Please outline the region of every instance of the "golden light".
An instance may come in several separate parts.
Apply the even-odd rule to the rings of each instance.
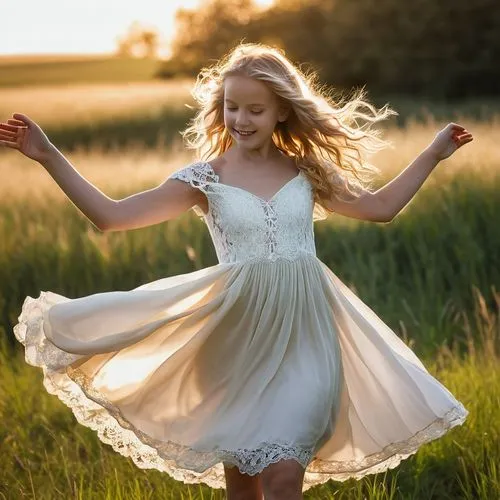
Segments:
[[[267,7],[271,6],[274,2],[274,0],[254,0],[256,5],[263,7]]]
[[[39,3],[32,0],[28,9],[25,2],[7,2],[2,8],[0,19],[0,55],[15,54],[58,54],[67,53],[79,54],[113,53],[117,47],[117,38],[126,33],[131,24],[135,21],[159,31],[162,43],[168,43],[174,32],[175,26],[175,12],[180,8],[192,9],[201,5],[205,0],[142,0],[138,2],[124,2],[120,0],[91,0],[72,2],[65,0],[45,0]],[[253,0],[258,7],[266,8],[273,4],[273,0]]]

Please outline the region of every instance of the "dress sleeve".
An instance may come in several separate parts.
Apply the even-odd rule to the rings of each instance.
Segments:
[[[206,162],[196,162],[176,171],[168,177],[172,179],[178,179],[188,183],[192,186],[199,189],[205,193],[206,193],[207,185],[211,182],[218,182],[218,177],[214,172],[210,164]]]
[[[177,179],[183,181],[200,190],[208,197],[209,190],[207,189],[212,182],[218,182],[218,175],[215,174],[210,164],[206,162],[195,162],[180,169],[172,173],[168,178],[171,179]],[[191,208],[200,219],[204,219],[206,214],[203,211],[197,204]]]

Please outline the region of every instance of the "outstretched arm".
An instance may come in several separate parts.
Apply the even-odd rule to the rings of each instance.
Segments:
[[[368,191],[352,202],[344,202],[336,199],[329,202],[329,207],[337,213],[355,218],[377,222],[390,222],[410,201],[439,162],[448,157],[460,147],[473,140],[472,135],[463,127],[454,123],[450,123],[437,134],[433,142],[409,165],[394,179],[373,193]]]
[[[82,176],[78,172],[64,156],[61,152],[55,148],[40,162],[72,201],[96,227],[103,231],[118,231],[135,229],[152,225],[175,218],[199,202],[200,191],[187,184],[174,179],[168,179],[155,188],[137,193],[120,200],[115,200],[108,197]]]
[[[432,149],[426,148],[396,177],[378,190],[374,192],[374,195],[384,209],[384,221],[389,222],[408,204],[439,162],[439,161]]]
[[[103,230],[105,229],[109,219],[115,208],[116,201],[110,198],[101,191],[81,175],[55,146],[49,150],[38,161],[42,165],[68,197],[80,210],[98,229]]]
[[[0,145],[16,149],[28,157],[37,161],[44,167],[70,199],[97,228],[103,231],[114,231],[141,228],[174,218],[198,203],[201,192],[187,184],[174,179],[168,179],[160,185],[152,189],[138,193],[120,200],[115,200],[107,196],[81,175],[56,147],[50,141],[38,125],[25,115],[13,114],[14,118],[4,123],[0,123]]]

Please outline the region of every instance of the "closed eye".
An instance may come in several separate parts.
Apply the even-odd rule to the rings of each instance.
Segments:
[[[262,113],[263,111],[264,110],[261,110],[257,111],[251,111],[252,114],[254,114],[258,115]],[[225,108],[229,111],[235,111],[238,109],[236,108]]]

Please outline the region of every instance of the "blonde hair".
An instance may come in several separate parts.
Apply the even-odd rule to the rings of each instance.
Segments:
[[[201,69],[191,93],[200,108],[187,128],[181,133],[188,149],[195,149],[199,158],[207,161],[224,153],[232,144],[232,138],[224,125],[224,79],[231,75],[241,75],[253,78],[265,83],[290,110],[286,121],[277,123],[272,139],[277,148],[287,155],[295,159],[297,168],[303,171],[312,184],[315,203],[315,220],[323,219],[332,211],[323,205],[334,196],[347,201],[355,199],[370,185],[372,178],[381,170],[367,162],[368,156],[392,144],[381,139],[379,130],[369,130],[370,124],[398,114],[386,105],[378,111],[366,100],[364,88],[356,90],[353,98],[342,104],[342,98],[337,103],[331,95],[332,91],[317,83],[317,75],[314,71],[306,74],[288,60],[281,49],[258,43],[241,43],[212,66]],[[356,125],[358,118],[367,121],[361,126]],[[363,108],[368,109],[371,113],[363,112]]]

